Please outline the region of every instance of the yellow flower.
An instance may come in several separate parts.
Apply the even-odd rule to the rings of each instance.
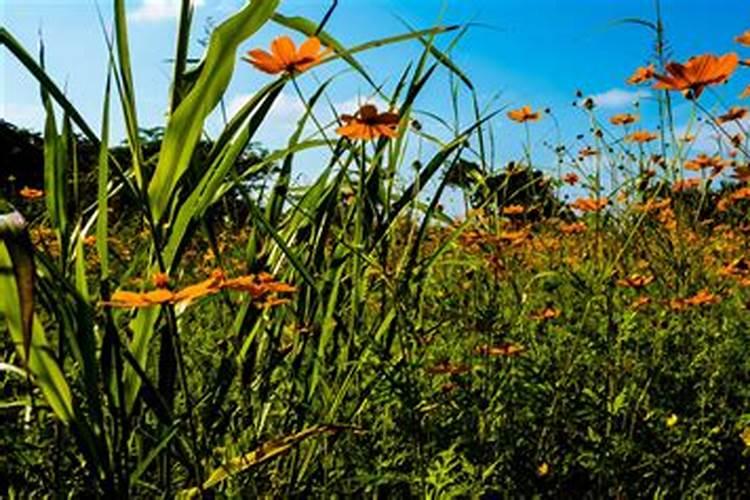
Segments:
[[[742,432],[740,435],[740,437],[746,447],[750,448],[750,427],[746,427]]]
[[[543,462],[538,466],[537,471],[537,473],[539,477],[543,477],[549,474],[549,464],[545,462]]]
[[[666,423],[667,427],[671,428],[678,424],[678,416],[674,413],[673,413],[666,418]]]

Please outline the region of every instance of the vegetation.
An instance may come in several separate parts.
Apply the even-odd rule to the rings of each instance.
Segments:
[[[112,59],[102,110],[102,130],[95,132],[38,62],[3,28],[0,43],[38,79],[47,113],[43,139],[15,139],[31,159],[41,144],[42,177],[2,179],[5,198],[0,200],[0,385],[4,391],[0,409],[0,486],[7,496],[226,497],[282,496],[485,497],[547,495],[741,497],[750,488],[750,360],[750,294],[748,142],[741,129],[745,108],[708,109],[704,97],[738,70],[738,55],[704,56],[680,63],[666,61],[662,19],[637,21],[655,32],[654,64],[637,70],[630,83],[645,86],[655,79],[660,107],[658,133],[640,127],[638,115],[600,116],[594,102],[579,95],[578,105],[592,125],[582,150],[555,144],[558,172],[539,171],[531,148],[534,123],[550,113],[526,106],[509,112],[480,102],[468,75],[435,42],[452,49],[470,26],[437,26],[345,48],[318,23],[278,13],[278,0],[252,0],[213,30],[200,63],[190,64],[191,1],[182,0],[169,112],[164,128],[143,132],[138,121],[123,0],[114,0]],[[237,47],[268,22],[306,41],[298,45],[285,35],[274,40],[270,51],[250,50],[240,69],[273,75],[229,121],[213,142],[202,140],[206,119],[220,103],[238,61]],[[317,113],[337,75],[306,96],[297,82],[334,60],[360,75],[387,110],[365,103],[357,113],[328,120]],[[285,148],[264,152],[251,147],[254,135],[283,89],[292,89],[307,106]],[[403,42],[421,44],[422,55],[404,67],[393,85],[383,87],[357,60],[361,52]],[[523,157],[498,168],[492,124],[498,119],[516,121],[529,138]],[[426,84],[442,71],[448,75],[455,119],[419,113],[415,107]],[[306,185],[292,183],[298,154],[312,149],[325,158],[318,177]],[[687,99],[696,111],[684,137],[671,122],[672,99]],[[691,137],[708,128],[719,135],[717,156],[694,155]],[[128,136],[123,146],[110,147],[110,109],[121,106]],[[450,189],[461,193],[466,204],[459,216],[448,215],[440,203]],[[459,95],[469,96],[471,123],[459,120]],[[736,40],[750,46],[750,32]]]

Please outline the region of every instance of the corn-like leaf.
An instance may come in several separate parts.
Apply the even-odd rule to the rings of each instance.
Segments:
[[[159,221],[165,212],[176,185],[189,166],[196,145],[200,138],[203,124],[206,118],[219,102],[230,81],[236,60],[236,52],[239,45],[261,27],[273,14],[280,0],[254,0],[224,22],[212,33],[200,75],[193,87],[170,117],[166,128],[157,166],[148,188],[149,198],[154,219]]]
[[[0,240],[4,241],[12,262],[14,275],[16,282],[20,309],[21,329],[23,337],[23,352],[26,360],[30,351],[33,332],[35,266],[33,256],[33,248],[28,234],[25,220],[16,210],[9,213],[0,215]]]
[[[71,393],[62,371],[52,355],[41,324],[38,320],[34,320],[32,325],[33,341],[28,348],[28,355],[21,348],[25,341],[22,309],[16,279],[14,275],[14,263],[5,243],[0,243],[0,312],[7,322],[12,341],[18,346],[19,353],[26,363],[36,382],[56,416],[65,423],[72,422],[74,413]]]
[[[111,71],[109,71],[107,76],[102,117],[102,122],[101,143],[99,148],[98,163],[97,217],[96,234],[96,245],[100,263],[101,275],[102,279],[106,279],[109,274],[109,256],[107,240],[108,234],[108,193],[109,171],[108,145],[109,127],[109,116]]]

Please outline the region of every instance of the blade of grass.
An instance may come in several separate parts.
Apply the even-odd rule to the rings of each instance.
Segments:
[[[236,50],[240,44],[259,29],[271,16],[277,7],[279,0],[254,0],[220,25],[212,33],[200,76],[192,89],[169,118],[164,136],[157,166],[148,188],[149,199],[154,220],[158,222],[162,219],[177,183],[188,167],[201,134],[203,121],[219,102],[231,78],[236,60]]]

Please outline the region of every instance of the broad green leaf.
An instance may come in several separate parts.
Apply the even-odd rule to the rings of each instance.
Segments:
[[[280,0],[254,0],[215,29],[211,36],[201,72],[194,86],[170,117],[166,128],[157,166],[148,189],[149,199],[154,219],[159,222],[165,212],[177,183],[188,168],[203,129],[203,124],[206,118],[219,102],[229,83],[235,66],[237,49],[240,44],[259,29],[271,17]]]
[[[74,416],[72,397],[71,393],[62,371],[51,353],[52,351],[46,340],[45,333],[39,321],[35,319],[32,327],[33,339],[27,355],[20,347],[24,344],[23,322],[16,280],[13,273],[13,263],[5,243],[0,243],[0,312],[5,319],[13,342],[16,346],[22,359],[26,362],[36,384],[40,388],[52,410],[59,419],[66,423],[72,422]]]

